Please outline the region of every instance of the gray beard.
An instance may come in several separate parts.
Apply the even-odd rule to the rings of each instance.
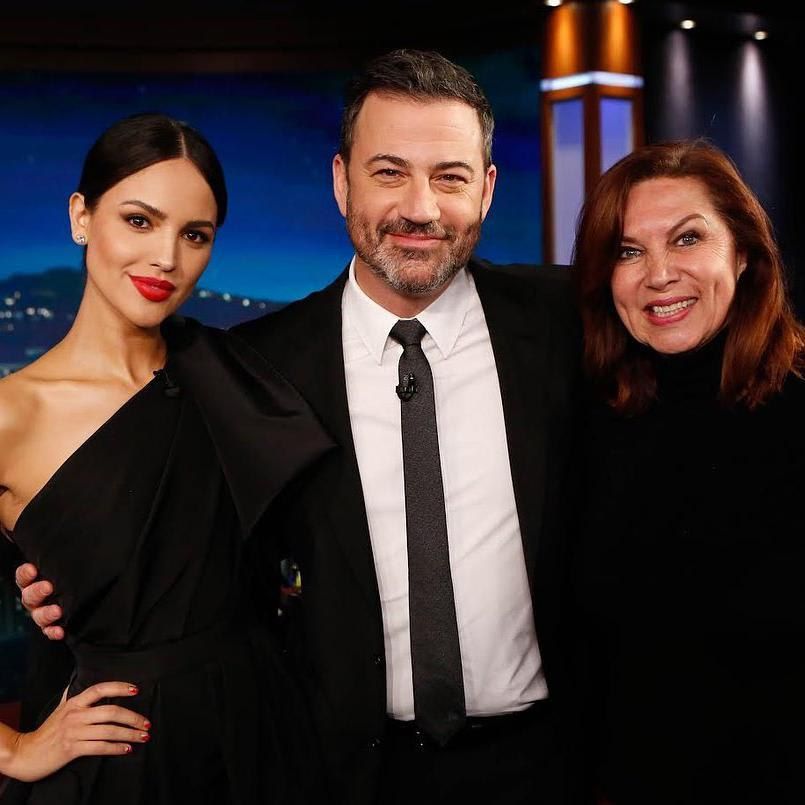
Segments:
[[[357,255],[372,272],[398,293],[412,297],[428,295],[448,284],[467,263],[480,237],[481,227],[480,214],[478,221],[459,234],[453,229],[441,230],[450,240],[451,247],[447,256],[432,272],[423,277],[412,276],[405,269],[413,263],[427,263],[433,256],[418,250],[390,249],[383,250],[382,236],[389,232],[434,234],[434,228],[432,224],[418,225],[405,222],[396,226],[388,226],[373,230],[352,211],[348,200],[347,225]]]
[[[457,261],[452,259],[437,266],[436,271],[420,279],[407,273],[399,264],[402,260],[409,262],[424,262],[429,256],[424,255],[420,252],[400,250],[400,259],[389,258],[384,255],[375,253],[368,255],[357,251],[358,255],[374,274],[383,280],[396,291],[408,296],[422,296],[427,295],[449,283],[466,263],[466,259]]]

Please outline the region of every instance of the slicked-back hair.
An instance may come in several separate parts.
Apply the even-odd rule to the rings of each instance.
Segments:
[[[160,162],[177,158],[185,158],[195,165],[210,187],[217,205],[217,226],[221,226],[226,218],[228,199],[223,170],[216,154],[205,138],[196,130],[185,123],[160,113],[143,113],[121,119],[104,131],[90,149],[85,159],[77,191],[83,195],[87,208],[92,210],[105,192],[122,180],[137,172]]]
[[[397,49],[373,60],[346,86],[339,147],[339,153],[344,161],[348,163],[353,142],[356,120],[367,96],[374,93],[423,102],[442,100],[453,100],[465,103],[477,112],[482,134],[484,164],[487,169],[492,163],[492,144],[494,121],[491,107],[482,89],[468,71],[436,52],[405,49]]]

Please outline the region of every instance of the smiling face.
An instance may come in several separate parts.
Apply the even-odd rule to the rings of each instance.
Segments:
[[[87,291],[96,295],[121,316],[136,326],[147,328],[156,327],[185,301],[209,261],[217,216],[217,205],[209,185],[191,161],[180,158],[156,163],[125,178],[106,191],[91,210],[87,208],[81,195],[75,192],[70,200],[70,214],[73,234],[86,236]]]
[[[661,353],[682,353],[708,342],[723,326],[735,293],[736,283],[746,264],[744,256],[737,253],[732,235],[725,221],[714,208],[704,184],[696,178],[651,178],[634,185],[627,199],[620,252],[611,280],[613,301],[622,322],[633,338]]]
[[[492,199],[496,168],[484,166],[482,133],[477,111],[463,102],[447,100],[418,101],[370,92],[358,114],[348,165],[339,154],[333,162],[334,191],[357,254],[356,273],[359,284],[370,297],[391,309],[395,297],[429,300],[439,293],[470,257]]]

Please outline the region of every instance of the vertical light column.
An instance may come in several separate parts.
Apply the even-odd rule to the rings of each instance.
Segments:
[[[612,0],[599,3],[569,2],[550,12],[545,29],[541,108],[544,181],[543,198],[545,243],[544,253],[547,262],[570,263],[577,216],[586,194],[601,173],[643,141],[642,86],[636,22],[631,7]]]
[[[550,146],[553,162],[553,177],[561,177],[551,183],[551,205],[553,212],[553,240],[555,253],[561,256],[558,262],[569,262],[579,205],[585,194],[584,138],[584,114],[583,101],[578,97],[554,101],[551,108],[552,120],[552,138]]]

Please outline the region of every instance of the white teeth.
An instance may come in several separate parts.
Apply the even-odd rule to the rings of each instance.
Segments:
[[[650,309],[653,314],[659,316],[668,316],[689,307],[695,303],[696,299],[690,299],[667,305],[650,306]]]

